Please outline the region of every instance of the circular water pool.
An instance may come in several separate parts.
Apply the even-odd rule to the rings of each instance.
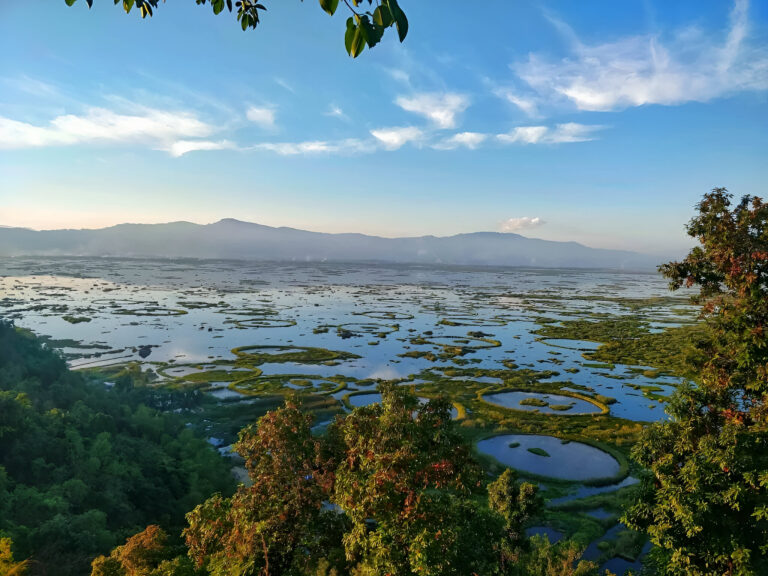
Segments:
[[[492,437],[478,442],[477,447],[479,452],[492,456],[505,465],[523,472],[572,481],[584,481],[590,479],[615,477],[620,471],[619,462],[611,455],[595,447],[578,442],[568,442],[552,436],[515,434]],[[529,451],[529,449],[539,449],[550,456],[545,456]]]

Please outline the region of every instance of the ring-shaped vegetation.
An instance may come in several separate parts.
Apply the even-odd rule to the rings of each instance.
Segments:
[[[233,324],[239,328],[288,328],[296,325],[296,321],[290,319],[268,318],[248,318],[250,319],[238,320],[231,320],[225,321],[225,324]]]
[[[476,350],[492,348],[501,346],[501,341],[487,337],[457,336],[450,335],[448,336],[433,336],[425,338],[423,337],[411,341],[415,344],[425,344],[445,348],[457,348],[472,349]]]
[[[339,334],[346,333],[350,333],[354,335],[369,334],[374,334],[383,337],[399,330],[399,325],[390,325],[371,322],[362,322],[354,323],[346,323],[337,325],[336,327]]]
[[[249,367],[267,363],[284,363],[289,362],[311,364],[318,364],[343,360],[360,358],[360,356],[347,352],[337,351],[316,347],[310,347],[270,345],[253,345],[235,348],[231,351],[237,358],[235,364],[239,367]]]
[[[465,306],[447,305],[444,306],[438,304],[434,305],[422,305],[422,312],[428,312],[443,315],[468,316],[467,317],[476,315],[474,309]]]
[[[148,301],[114,298],[116,299],[106,298],[98,298],[91,301],[92,304],[109,305],[114,307],[119,306],[154,306],[158,304],[154,301]]]
[[[359,316],[363,316],[374,319],[385,320],[409,320],[414,318],[414,315],[408,313],[393,311],[371,310],[373,311],[369,311],[354,313]]]
[[[145,306],[147,307],[142,307],[130,309],[120,308],[109,311],[113,314],[135,316],[158,317],[177,316],[186,315],[188,310],[173,308],[168,308],[160,306]]]
[[[254,317],[273,316],[278,314],[277,310],[272,308],[258,307],[236,307],[228,308],[224,307],[213,311],[216,313],[232,316],[245,316]]]
[[[514,411],[541,414],[547,416],[593,416],[609,414],[610,410],[608,405],[592,397],[564,390],[559,390],[555,392],[540,392],[515,388],[507,388],[493,392],[484,392],[478,396],[480,400],[495,407]],[[541,398],[542,404],[520,401],[520,405],[534,407],[530,408],[512,406],[493,401],[487,397],[508,393],[538,394]],[[600,412],[586,412],[577,410],[571,411],[574,405],[564,404],[557,404],[548,400],[551,396],[571,398],[593,405]],[[535,407],[548,408],[554,412],[538,411]]]
[[[464,316],[448,316],[441,319],[438,324],[450,326],[462,326],[485,327],[492,327],[505,326],[508,322],[501,318],[493,317],[489,318]]]
[[[228,386],[229,390],[249,395],[268,394],[289,394],[298,392],[323,393],[329,393],[338,387],[338,383],[326,379],[319,376],[313,376],[290,374],[278,374],[245,378],[231,382]],[[318,387],[313,384],[312,380],[323,381]],[[305,385],[295,383],[304,381],[309,383]]]
[[[180,306],[190,309],[202,309],[220,307],[223,305],[219,302],[193,301],[178,300],[177,303]]]
[[[168,379],[171,386],[203,388],[209,387],[213,382],[233,382],[241,380],[246,380],[261,376],[262,372],[257,366],[251,366],[248,370],[234,369],[232,365],[213,365],[209,368],[205,368],[198,364],[170,364],[156,368],[157,374]],[[194,370],[181,375],[173,373],[173,370],[178,368]]]

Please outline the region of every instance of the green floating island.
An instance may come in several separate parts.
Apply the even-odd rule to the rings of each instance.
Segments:
[[[524,398],[518,403],[521,405],[529,406],[544,407],[549,406],[547,402],[539,398],[530,397],[528,398]]]
[[[538,447],[530,447],[532,448],[527,448],[527,451],[533,454],[544,457],[550,457],[549,453],[543,449]]]
[[[61,319],[72,324],[76,324],[81,323],[90,322],[91,318],[83,316],[64,315]]]
[[[510,448],[516,448],[520,446],[520,442],[512,442],[508,444],[509,449]]]

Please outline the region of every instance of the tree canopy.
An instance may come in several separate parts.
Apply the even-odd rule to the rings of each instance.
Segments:
[[[661,574],[688,576],[731,575],[748,576],[768,573],[768,315],[768,205],[759,198],[746,196],[733,206],[732,197],[724,188],[716,188],[699,202],[698,213],[687,226],[688,233],[700,242],[683,261],[662,265],[659,270],[671,280],[671,289],[699,286],[695,300],[701,304],[707,337],[699,344],[698,386],[682,386],[667,408],[673,420],[648,427],[633,451],[637,461],[649,470],[640,500],[625,513],[629,526],[647,531],[656,547],[652,553]]]
[[[408,32],[408,19],[396,0],[343,0],[351,16],[347,17],[344,38],[344,42],[347,53],[354,58],[360,55],[366,47],[372,48],[379,43],[388,28],[395,28],[400,42],[403,42]],[[196,0],[197,5],[209,4],[214,14],[218,15],[226,9],[230,13],[234,12],[243,31],[257,28],[267,8],[261,0]],[[160,4],[160,0],[114,0],[115,5],[121,4],[127,14],[135,8],[142,18],[151,17]],[[321,8],[332,17],[339,7],[339,0],[319,0]],[[77,0],[64,0],[68,6],[74,5]],[[95,0],[84,0],[90,9]]]
[[[110,390],[101,383],[89,383],[82,375],[67,369],[64,360],[28,332],[18,330],[0,321],[0,563],[29,558],[32,572],[81,575],[86,571],[91,557],[112,547],[149,523],[159,523],[180,531],[185,512],[213,492],[232,490],[228,466],[203,439],[196,436],[178,415],[162,413],[150,406],[155,392],[134,389],[119,382]],[[11,539],[15,556],[10,553]]]

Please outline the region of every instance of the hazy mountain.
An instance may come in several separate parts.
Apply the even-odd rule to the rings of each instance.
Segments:
[[[96,230],[61,230],[37,231],[21,228],[0,228],[0,256],[43,255],[143,257],[177,257],[304,261],[374,261],[479,265],[597,268],[640,270],[654,269],[659,258],[632,252],[590,248],[574,242],[558,242],[528,238],[517,234],[482,232],[443,237],[428,236],[401,238],[385,238],[360,234],[327,234],[282,227],[277,228],[225,218],[213,224],[201,225],[185,222],[158,224],[124,224]]]

